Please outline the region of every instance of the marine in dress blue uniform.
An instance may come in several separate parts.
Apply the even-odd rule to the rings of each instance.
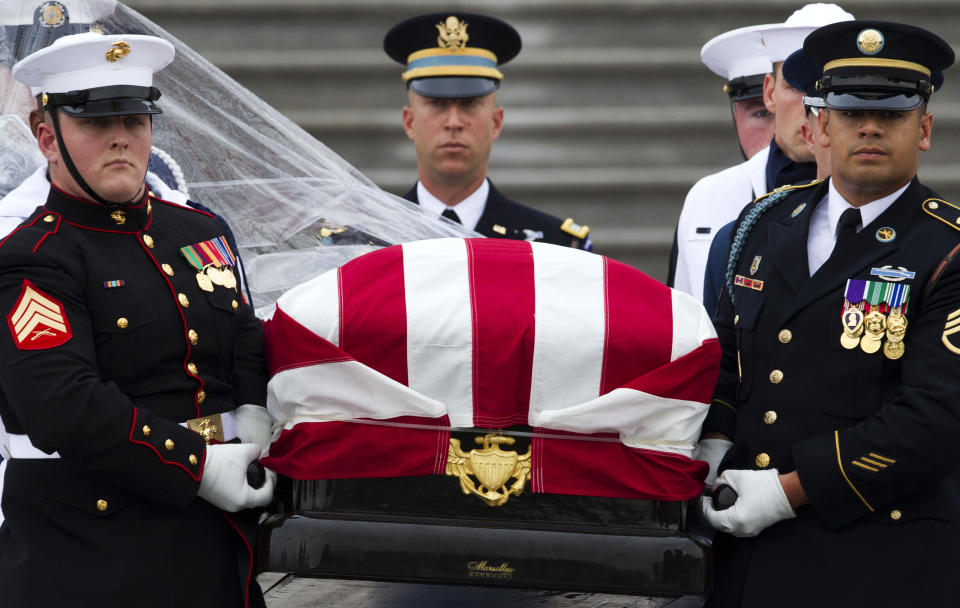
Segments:
[[[831,179],[777,191],[748,207],[738,220],[717,322],[723,353],[721,377],[704,430],[733,438],[716,483],[732,485],[740,497],[726,512],[704,500],[704,514],[719,531],[715,540],[716,590],[707,606],[860,606],[951,605],[960,593],[953,560],[960,537],[960,495],[957,484],[960,383],[955,372],[960,359],[960,339],[955,339],[960,311],[960,234],[954,221],[960,209],[921,184],[914,175],[917,149],[888,164],[906,178],[886,196],[851,204],[838,191],[849,190],[849,173],[886,160],[845,160],[856,153],[842,146],[840,129],[825,129],[834,146]],[[852,21],[819,28],[806,39],[803,51],[824,68],[818,87],[827,107],[820,122],[845,120],[856,148],[892,157],[905,152],[878,126],[901,120],[901,133],[911,132],[932,91],[931,74],[953,64],[952,48],[932,33],[905,25],[873,21]],[[919,120],[919,150],[929,134],[928,116]]]
[[[385,36],[384,49],[391,58],[407,67],[402,77],[412,95],[445,102],[462,110],[461,102],[495,96],[503,76],[499,68],[519,54],[521,46],[520,34],[506,22],[484,15],[458,12],[419,15],[397,24]],[[457,194],[453,200],[445,200],[424,171],[424,166],[434,162],[418,145],[420,182],[402,197],[421,205],[488,237],[546,242],[588,250],[592,249],[588,226],[578,224],[571,218],[561,219],[511,200],[501,194],[485,176],[490,146],[499,133],[503,109],[497,108],[499,115],[492,137],[484,125],[475,134],[482,145],[476,146],[480,159],[471,168],[460,173],[446,172],[443,180],[457,184],[455,190],[468,189]],[[482,202],[482,212],[466,213],[461,204],[481,189],[488,188],[488,194]],[[404,108],[406,128],[408,119],[426,121],[417,117],[416,108]],[[421,200],[417,186],[426,188],[432,200]],[[408,127],[408,134],[417,143],[416,136]],[[447,170],[431,166],[430,169],[442,173]],[[485,153],[478,150],[483,145],[489,146]],[[432,148],[435,141],[424,145]]]
[[[0,338],[0,414],[11,441],[2,500],[5,521],[0,528],[0,601],[5,607],[134,605],[141,606],[258,606],[263,600],[252,576],[258,510],[272,495],[273,475],[259,491],[246,485],[246,466],[258,457],[269,430],[261,324],[239,291],[239,273],[220,221],[208,214],[154,198],[145,187],[130,201],[105,199],[74,165],[70,173],[88,196],[67,192],[51,169],[52,187],[45,203],[0,245],[0,304],[8,323]],[[42,87],[45,107],[55,127],[62,158],[70,155],[61,127],[69,120],[93,123],[159,113],[151,74],[173,60],[173,46],[156,37],[85,34],[65,37],[17,64],[13,74],[25,84]]]

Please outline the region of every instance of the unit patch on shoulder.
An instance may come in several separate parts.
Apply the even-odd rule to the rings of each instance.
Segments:
[[[24,280],[19,298],[7,318],[9,328],[17,348],[24,350],[37,350],[58,347],[71,339],[72,333],[62,304],[40,290],[28,280]]]

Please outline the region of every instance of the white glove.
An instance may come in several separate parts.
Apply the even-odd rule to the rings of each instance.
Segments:
[[[777,469],[766,470],[727,470],[715,480],[714,489],[722,484],[728,485],[739,494],[735,504],[726,510],[718,511],[713,508],[712,497],[702,497],[701,508],[704,516],[715,529],[740,537],[750,537],[755,536],[768,527],[782,520],[796,518],[796,513],[791,507],[780,482]]]
[[[727,451],[732,447],[733,443],[728,440],[720,438],[706,438],[699,441],[697,452],[694,457],[699,460],[706,461],[709,465],[709,470],[704,482],[706,486],[711,487],[716,478],[719,465]]]
[[[208,445],[206,449],[206,459],[197,495],[225,511],[234,512],[249,508],[266,506],[271,500],[276,479],[276,473],[267,469],[265,483],[261,488],[255,489],[248,484],[246,475],[249,464],[259,459],[261,447],[254,443]]]
[[[262,457],[268,452],[272,437],[272,420],[266,408],[258,405],[245,404],[234,410],[237,437],[244,443],[254,443],[260,446]]]

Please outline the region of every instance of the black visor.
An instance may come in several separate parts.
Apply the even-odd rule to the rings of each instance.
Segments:
[[[65,114],[74,117],[101,117],[140,114],[158,114],[163,112],[154,102],[161,96],[159,90],[154,87],[141,87],[125,86],[112,86],[47,95],[46,106],[57,107]]]
[[[919,107],[927,98],[917,93],[911,94],[902,93],[898,94],[852,93],[843,93],[829,92],[823,97],[827,108],[841,110],[876,110],[909,111]]]

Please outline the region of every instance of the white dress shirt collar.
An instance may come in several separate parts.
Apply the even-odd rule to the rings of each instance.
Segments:
[[[456,213],[464,227],[474,231],[484,211],[490,188],[488,180],[484,179],[481,185],[472,193],[456,205],[448,206],[431,194],[419,179],[417,185],[417,195],[419,204],[424,208],[439,215],[446,209],[451,209]]]
[[[858,234],[863,227],[868,225],[881,214],[910,186],[909,182],[893,193],[859,207],[861,214],[861,225],[857,229]],[[827,213],[829,224],[833,229],[834,243],[836,238],[836,228],[842,213],[853,206],[837,191],[833,179],[829,179],[829,184]]]

